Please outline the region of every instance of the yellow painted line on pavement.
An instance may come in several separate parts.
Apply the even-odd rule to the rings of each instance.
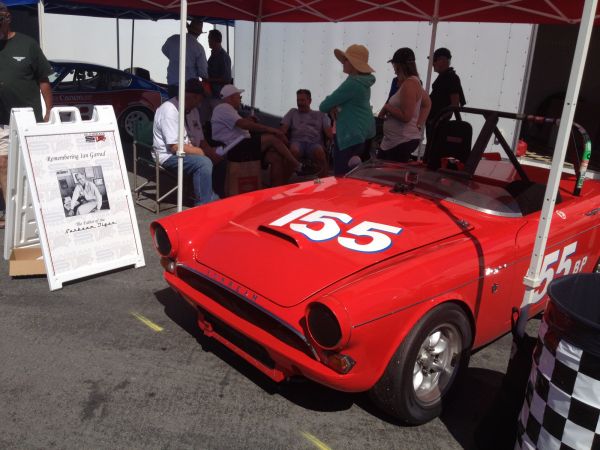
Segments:
[[[132,314],[134,317],[154,331],[159,332],[163,331],[163,328],[142,315],[138,313],[132,312]]]
[[[317,448],[321,450],[330,450],[332,449],[312,434],[303,431],[301,433],[303,436],[305,438],[310,442]]]

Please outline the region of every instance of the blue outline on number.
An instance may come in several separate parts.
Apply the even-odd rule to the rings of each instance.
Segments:
[[[357,252],[362,253],[377,253],[385,251],[393,245],[393,241],[390,237],[390,244],[386,247],[382,249],[374,251],[366,251],[354,249],[345,246],[340,243],[340,245],[344,248],[348,250]],[[404,231],[404,227],[397,227],[401,229],[396,233],[384,232],[393,236],[394,235],[398,236],[399,235]],[[338,242],[339,244],[339,239]]]
[[[340,227],[338,227],[339,231],[338,233],[330,238],[319,240],[312,239],[307,235],[304,233],[300,231],[294,230],[290,227],[291,230],[295,232],[299,233],[303,235],[309,240],[313,242],[326,242],[336,238],[340,235],[343,230],[342,231]],[[352,223],[354,219],[353,217],[349,222],[343,222],[337,218],[330,217],[326,217],[328,218],[342,223],[347,225]],[[304,225],[311,223],[316,223],[314,222],[306,222]],[[287,225],[290,225],[294,222],[291,223]],[[325,226],[324,224],[323,227]]]

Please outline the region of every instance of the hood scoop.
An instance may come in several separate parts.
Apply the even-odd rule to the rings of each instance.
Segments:
[[[286,233],[280,229],[276,229],[266,225],[262,224],[258,226],[258,231],[270,234],[277,237],[282,239],[291,243],[300,249],[300,245],[297,239],[296,239],[291,235]]]

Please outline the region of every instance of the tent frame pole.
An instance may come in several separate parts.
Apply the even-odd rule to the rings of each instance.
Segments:
[[[258,64],[260,41],[262,18],[262,12],[263,2],[264,1],[260,0],[259,5],[259,9],[258,13],[257,20],[254,25],[253,55],[252,66],[252,74],[251,97],[251,109],[253,115],[255,110],[256,90],[257,78]]]
[[[44,37],[45,23],[45,11],[44,0],[39,0],[37,4],[38,14],[38,23],[39,43],[41,50],[45,51]]]
[[[120,69],[120,26],[119,19],[117,16],[116,21],[116,35],[117,43],[116,41],[117,53],[117,69],[121,70]]]
[[[535,291],[541,283],[540,273],[554,209],[555,201],[561,179],[561,175],[575,112],[589,46],[590,38],[593,27],[598,0],[586,0],[583,10],[578,35],[565,101],[562,113],[547,186],[534,246],[529,268],[524,278],[525,292],[517,325],[517,332],[518,336],[524,336],[529,311]]]
[[[134,55],[134,46],[135,26],[135,19],[132,19],[131,43],[131,47],[130,66],[130,73],[132,74],[134,73],[133,69],[134,65],[133,61]]]
[[[433,54],[435,49],[437,33],[437,28],[439,21],[439,0],[436,0],[434,6],[434,14],[432,20],[432,29],[430,43],[426,81],[425,90],[429,93],[431,85],[431,81],[433,68]]]
[[[180,31],[179,66],[179,87],[178,96],[179,104],[178,143],[177,155],[178,159],[178,170],[177,177],[178,181],[177,198],[177,211],[181,213],[183,206],[183,160],[185,156],[184,145],[185,121],[185,77],[187,29],[186,31],[188,5],[187,0],[181,0],[180,9]]]

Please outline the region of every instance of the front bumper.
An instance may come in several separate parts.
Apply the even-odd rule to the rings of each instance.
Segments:
[[[292,376],[300,375],[319,383],[338,390],[350,392],[359,392],[367,390],[372,386],[373,380],[369,377],[351,372],[343,375],[336,372],[319,360],[319,356],[302,334],[305,345],[297,338],[302,335],[296,330],[297,337],[273,329],[279,327],[276,323],[250,315],[238,307],[244,302],[249,303],[243,295],[237,296],[235,305],[228,304],[218,297],[218,293],[205,288],[194,287],[188,276],[183,277],[165,271],[165,278],[170,286],[198,311],[198,325],[205,335],[218,341],[276,382],[282,381]],[[178,273],[191,268],[178,266]],[[216,286],[220,289],[227,289],[223,286]],[[193,272],[201,278],[201,273]],[[259,313],[266,314],[263,308]]]

